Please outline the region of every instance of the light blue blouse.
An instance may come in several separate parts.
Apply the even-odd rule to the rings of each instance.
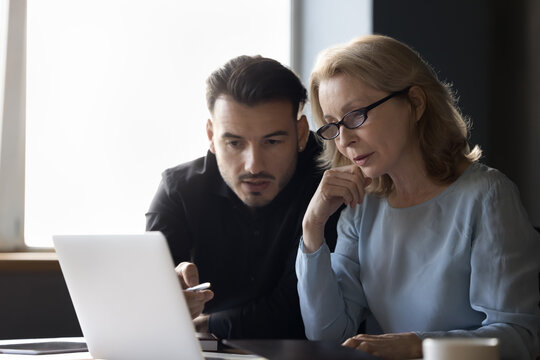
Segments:
[[[540,303],[539,284],[540,262],[540,236],[531,225],[519,198],[518,190],[510,180],[497,170],[477,163],[472,165],[452,184],[436,197],[424,203],[408,208],[392,208],[385,198],[368,194],[360,206],[344,209],[338,224],[338,240],[335,252],[331,254],[326,244],[313,254],[304,253],[301,242],[296,263],[300,304],[307,337],[313,340],[322,339],[340,342],[356,334],[361,322],[367,319],[367,333],[379,333],[416,332],[419,337],[464,336],[499,337],[502,358],[531,359],[538,353],[540,328]]]

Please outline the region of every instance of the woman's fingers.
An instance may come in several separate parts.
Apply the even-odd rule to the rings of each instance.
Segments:
[[[400,333],[398,334],[368,335],[364,334],[359,334],[346,340],[342,345],[361,350],[378,356],[387,359],[394,359],[417,358],[422,356],[421,347],[421,339],[413,333]]]
[[[302,225],[303,229],[303,238],[304,250],[309,253],[316,251],[322,244],[324,240],[324,227],[329,217],[343,204],[353,207],[358,204],[362,203],[365,193],[364,187],[372,180],[366,180],[359,168],[353,165],[349,166],[341,167],[325,171],[320,183],[307,208],[304,216]]]
[[[343,203],[352,207],[362,202],[365,194],[365,187],[371,183],[371,179],[365,178],[360,170],[357,166],[352,165],[331,169],[326,171],[321,182],[321,192],[326,200],[335,197],[341,198]]]

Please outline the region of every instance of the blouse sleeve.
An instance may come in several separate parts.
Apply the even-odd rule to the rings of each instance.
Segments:
[[[485,317],[480,328],[472,330],[458,330],[446,332],[421,333],[419,337],[460,336],[468,336],[495,337],[499,338],[502,359],[533,359],[539,354],[540,314],[539,276],[540,272],[540,236],[531,225],[519,198],[519,194],[515,185],[505,178],[492,184],[484,199],[476,221],[477,226],[474,230],[471,253],[471,269],[470,300],[471,306],[474,310],[484,313]]]
[[[326,243],[314,253],[305,253],[303,249],[303,239],[300,243],[296,263],[296,271],[298,279],[298,289],[301,311],[307,338],[311,340],[327,340],[341,342],[357,333],[357,329],[365,317],[366,302],[360,278],[360,265],[358,261],[358,236],[355,229],[351,209],[345,209],[342,213],[338,223],[338,238],[335,252],[331,254]]]

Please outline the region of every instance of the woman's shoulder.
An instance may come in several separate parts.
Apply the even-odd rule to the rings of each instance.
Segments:
[[[515,190],[516,186],[505,174],[498,170],[490,167],[482,163],[477,162],[469,165],[465,171],[455,183],[456,188],[463,190],[464,188],[470,190],[475,190],[483,194],[499,189]]]

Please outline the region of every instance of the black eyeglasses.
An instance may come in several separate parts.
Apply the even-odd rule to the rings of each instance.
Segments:
[[[342,125],[349,129],[354,129],[359,127],[367,120],[367,112],[380,105],[395,96],[408,92],[410,86],[405,89],[394,92],[387,96],[366,107],[365,107],[351,111],[344,115],[340,121],[335,123],[328,123],[317,130],[317,135],[325,140],[331,140],[340,135],[340,125]]]

